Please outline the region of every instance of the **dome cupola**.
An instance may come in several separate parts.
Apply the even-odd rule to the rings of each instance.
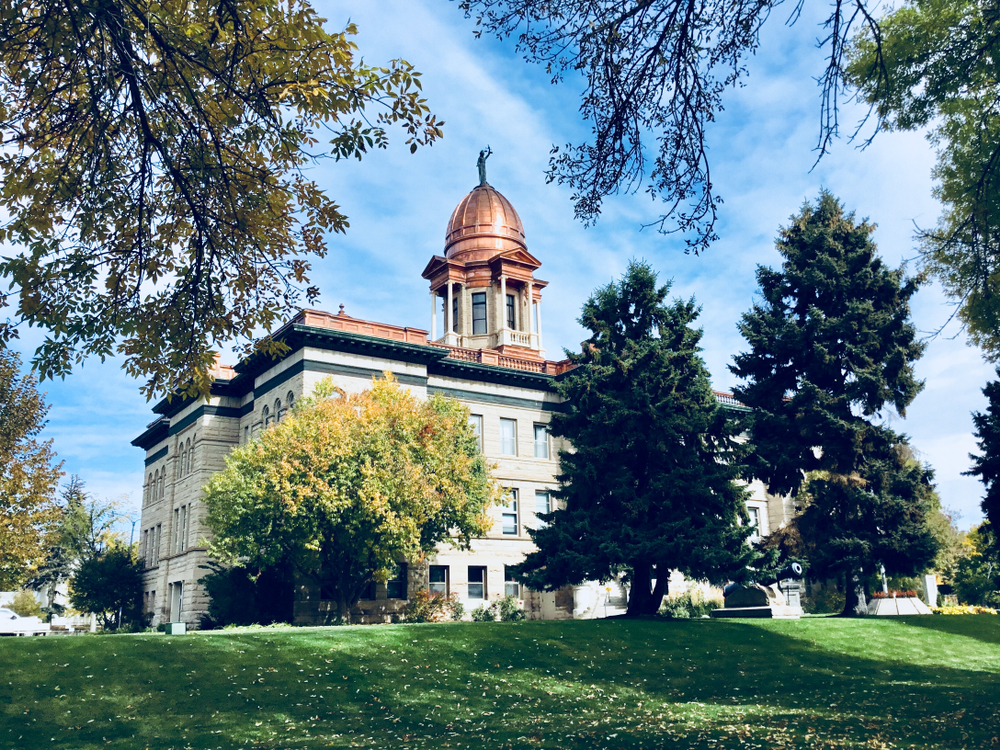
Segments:
[[[539,362],[544,354],[541,343],[541,292],[548,284],[533,277],[541,263],[527,251],[523,223],[511,203],[486,181],[486,160],[492,151],[487,147],[478,155],[479,184],[461,200],[452,213],[446,231],[444,256],[434,255],[421,275],[429,281],[432,300],[431,339],[447,346],[476,350],[476,362],[498,363],[496,357],[510,355]],[[439,340],[437,335],[438,314],[443,318],[444,334]]]
[[[468,261],[487,260],[500,254],[519,249],[526,250],[525,235],[521,220],[511,203],[500,193],[486,182],[485,159],[490,154],[484,151],[480,158],[480,184],[462,199],[453,212],[448,224],[445,241],[445,258]]]

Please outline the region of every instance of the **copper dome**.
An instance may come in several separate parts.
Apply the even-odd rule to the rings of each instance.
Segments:
[[[509,201],[491,186],[484,184],[476,187],[460,202],[453,212],[446,231],[445,257],[466,260],[485,260],[515,249],[526,249],[524,228],[519,216]]]

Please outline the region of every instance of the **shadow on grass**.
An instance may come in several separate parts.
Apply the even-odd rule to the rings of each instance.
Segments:
[[[395,626],[211,634],[182,637],[132,636],[0,643],[0,662],[8,667],[0,684],[0,747],[36,748],[157,747],[227,748],[242,745],[261,748],[366,747],[676,747],[875,747],[889,743],[919,748],[990,747],[996,732],[995,696],[1000,692],[999,675],[949,666],[907,664],[907,638],[923,659],[928,649],[945,648],[960,664],[968,633],[911,628],[912,622],[876,623],[817,620],[779,623],[637,621]]]
[[[986,615],[930,616],[897,618],[909,626],[926,628],[949,634],[964,636],[992,644],[1000,644],[1000,616],[984,614]]]

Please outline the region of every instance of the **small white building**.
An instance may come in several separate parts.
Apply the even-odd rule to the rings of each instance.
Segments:
[[[403,565],[396,580],[374,587],[355,612],[366,621],[383,621],[403,608],[410,593],[420,588],[455,594],[470,608],[511,593],[523,601],[528,617],[549,619],[601,617],[621,611],[622,592],[596,583],[548,593],[525,591],[511,578],[508,570],[534,548],[527,531],[537,523],[535,513],[552,510],[561,443],[548,434],[547,425],[561,403],[552,386],[553,378],[567,369],[569,363],[546,359],[543,344],[542,293],[549,283],[534,277],[542,263],[528,252],[523,225],[510,202],[485,182],[470,192],[456,207],[447,226],[443,256],[433,256],[422,275],[430,283],[431,331],[361,320],[339,313],[305,310],[274,334],[290,348],[280,360],[258,354],[231,366],[217,365],[211,398],[199,401],[178,398],[155,405],[156,418],[132,444],[146,451],[140,553],[146,565],[144,602],[155,624],[177,620],[196,628],[209,603],[198,581],[207,572],[201,489],[212,474],[223,468],[226,454],[281,418],[296,399],[311,393],[318,382],[330,376],[348,393],[364,389],[386,370],[417,395],[444,394],[469,406],[485,457],[497,465],[495,476],[509,491],[507,506],[495,508],[493,529],[467,552],[443,546],[425,563]],[[322,585],[302,584],[295,593],[295,622],[328,623],[335,610]],[[766,533],[777,528],[793,511],[786,500],[770,496],[756,483],[749,509],[754,524]],[[717,394],[725,408],[742,408],[729,394]]]

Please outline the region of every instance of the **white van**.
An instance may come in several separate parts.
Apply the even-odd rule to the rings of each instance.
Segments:
[[[50,631],[50,625],[41,621],[39,617],[23,617],[17,614],[12,610],[0,607],[0,636],[17,636],[48,635]]]

